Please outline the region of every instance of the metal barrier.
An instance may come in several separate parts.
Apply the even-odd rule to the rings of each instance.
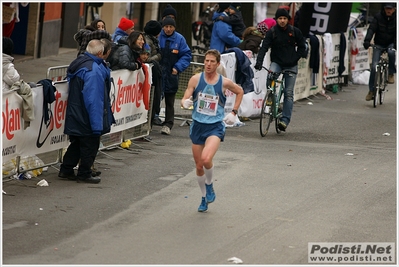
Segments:
[[[67,70],[69,66],[70,65],[61,65],[63,66],[49,67],[47,71],[46,78],[51,80],[54,81],[61,81],[66,79],[67,75]]]
[[[62,162],[63,153],[66,151],[66,148],[29,156],[19,157],[7,162],[3,162],[3,183],[5,178],[9,178],[16,175],[50,166],[53,167],[57,164]],[[104,150],[119,146],[124,141],[129,140],[133,141],[133,140],[147,137],[150,133],[151,129],[151,116],[154,97],[154,86],[151,89],[148,115],[147,122],[120,132],[112,133],[101,136],[101,145],[98,151],[105,154]],[[179,89],[180,93],[184,93],[189,80],[195,73],[202,72],[204,64],[203,63],[191,62],[189,67],[185,71],[180,74],[179,85]],[[66,76],[66,72],[69,65],[62,65],[64,66],[59,66],[48,68],[46,78],[55,82],[65,80]],[[191,120],[189,117],[192,111],[181,109],[178,100],[175,104],[176,115],[175,119],[184,121],[181,126]],[[198,59],[204,55],[195,55]],[[178,116],[184,116],[184,118]]]
[[[12,176],[16,175],[19,176],[20,174],[50,166],[55,168],[54,165],[62,162],[62,158],[66,148],[56,150],[34,155],[21,157],[19,156],[7,162],[3,162],[3,169],[2,174],[3,182],[13,180]],[[132,141],[136,139],[144,138],[149,135],[151,128],[151,117],[154,94],[154,87],[151,87],[149,106],[147,117],[147,122],[141,124],[123,131],[107,134],[100,137],[101,145],[98,151],[112,158],[112,157],[108,155],[103,151],[115,147],[119,147],[122,142],[128,140]],[[54,82],[64,80],[68,66],[50,67],[47,72],[46,78],[50,79]],[[10,178],[9,180],[5,180],[5,178]]]

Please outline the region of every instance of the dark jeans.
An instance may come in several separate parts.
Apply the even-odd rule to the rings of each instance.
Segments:
[[[297,75],[291,74],[284,74],[284,93],[282,117],[281,116],[280,121],[283,121],[287,126],[290,122],[292,114],[293,109],[294,97],[294,87]],[[270,69],[274,72],[278,72],[282,70],[289,70],[298,73],[298,66],[289,67],[283,68],[273,61],[270,66]]]
[[[77,174],[78,176],[86,178],[90,178],[92,172],[91,167],[93,164],[97,154],[99,148],[100,140],[100,136],[96,137],[90,136],[69,136],[70,140],[70,144],[63,158],[63,163],[62,163],[59,171],[68,174],[73,173],[73,169],[79,162],[79,166]]]
[[[370,92],[374,92],[374,84],[375,80],[376,66],[378,63],[383,50],[387,49],[389,62],[389,68],[388,66],[389,72],[388,70],[389,75],[395,74],[396,73],[395,60],[396,53],[393,49],[393,44],[388,45],[390,46],[385,47],[378,45],[375,46],[377,47],[373,47],[373,51],[372,62],[370,71],[369,84],[369,90]]]
[[[174,124],[174,116],[175,112],[174,107],[176,93],[166,93],[164,94],[165,106],[165,119],[163,123],[163,125],[169,127],[171,130]]]
[[[159,65],[155,64],[154,64],[153,68],[152,77],[154,89],[153,101],[152,106],[151,122],[153,122],[155,117],[159,115],[160,111],[161,97],[162,93],[161,84],[162,81],[161,74],[159,67]]]

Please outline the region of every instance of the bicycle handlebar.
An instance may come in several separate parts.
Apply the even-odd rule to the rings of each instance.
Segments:
[[[396,49],[387,47],[385,48],[375,45],[372,45],[372,48],[375,49],[388,52],[388,49],[393,49],[391,50],[396,51]]]
[[[296,74],[298,73],[290,70],[283,70],[279,72],[274,72],[269,69],[265,68],[267,67],[262,66],[262,68],[266,70],[268,73],[272,73],[277,75],[278,77],[281,74]]]

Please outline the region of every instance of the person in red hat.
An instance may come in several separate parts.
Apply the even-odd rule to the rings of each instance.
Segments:
[[[117,43],[120,38],[124,36],[128,36],[130,33],[134,31],[134,22],[131,20],[124,17],[122,17],[119,23],[118,27],[116,27],[115,31],[112,35],[112,38],[113,42]]]

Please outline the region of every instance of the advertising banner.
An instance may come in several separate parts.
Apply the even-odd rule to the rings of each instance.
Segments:
[[[22,116],[22,97],[18,95],[15,91],[3,91],[2,100],[3,104],[2,111],[2,158],[4,162],[16,157],[23,146],[24,134]]]
[[[111,133],[118,132],[147,122],[148,115],[151,85],[152,80],[151,79],[152,75],[151,68],[150,69],[146,63],[142,65],[147,66],[146,70],[141,69],[137,71],[122,70],[112,71],[111,74],[114,82],[111,86],[111,93],[110,93],[112,109],[116,122],[116,124],[112,126]],[[144,72],[148,72],[145,75]]]
[[[344,3],[344,2],[335,3],[331,2],[312,2],[306,3],[306,2],[302,4],[300,11],[300,18],[298,26],[302,32],[305,37],[308,36],[309,32],[314,33],[312,34],[337,33],[346,32],[347,30],[352,6],[351,2]]]

